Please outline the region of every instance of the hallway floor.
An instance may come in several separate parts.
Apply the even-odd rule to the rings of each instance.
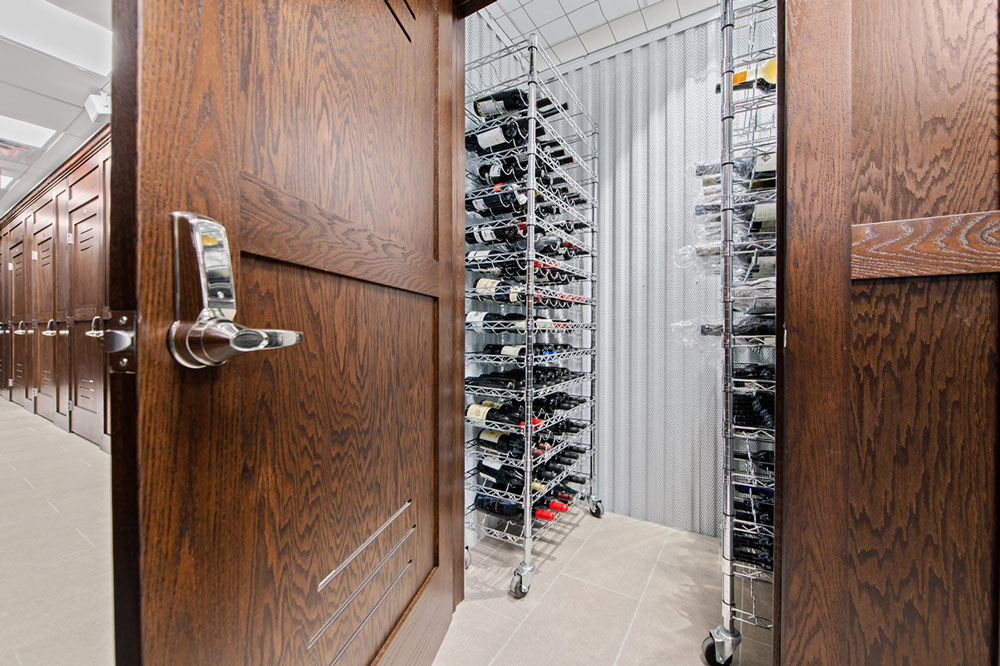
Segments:
[[[609,513],[599,520],[576,508],[566,521],[552,527],[539,545],[538,568],[528,596],[516,601],[508,593],[513,568],[521,561],[521,548],[487,539],[472,548],[472,565],[466,572],[466,594],[433,666],[551,666],[558,663],[579,666],[696,666],[704,664],[700,647],[709,630],[720,622],[721,580],[718,540]],[[770,663],[770,648],[754,639],[769,640],[769,632],[748,630],[734,666],[763,666]]]
[[[0,402],[0,573],[0,666],[109,666],[114,663],[113,644],[110,470],[110,456],[88,441],[67,432],[5,400]]]

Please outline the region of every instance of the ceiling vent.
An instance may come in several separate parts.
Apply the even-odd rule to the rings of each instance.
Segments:
[[[2,138],[0,138],[0,158],[14,160],[22,161],[33,152],[33,149],[21,144],[16,143]]]

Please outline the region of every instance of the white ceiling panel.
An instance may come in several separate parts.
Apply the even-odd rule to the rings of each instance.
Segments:
[[[13,43],[0,40],[0,80],[11,85],[38,93],[57,100],[79,106],[88,95],[96,92],[107,82],[107,77],[103,77],[42,53],[23,48]]]
[[[88,96],[109,88],[111,78],[85,68],[107,71],[110,67],[110,0],[0,0],[0,115],[54,130],[53,134],[42,148],[29,150],[15,157],[0,157],[0,175],[12,179],[0,192],[0,216],[5,213],[83,145],[102,125],[91,121],[83,107]]]
[[[547,41],[556,60],[562,63],[597,51],[710,8],[718,8],[718,0],[500,0],[488,8],[488,13],[495,19],[495,23],[511,42],[519,41],[536,32],[544,46]]]
[[[0,114],[56,130],[61,132],[79,115],[84,99],[78,106],[50,98],[35,92],[0,81]]]
[[[48,2],[107,29],[111,31],[112,25],[112,10],[110,2],[103,0],[45,0]]]

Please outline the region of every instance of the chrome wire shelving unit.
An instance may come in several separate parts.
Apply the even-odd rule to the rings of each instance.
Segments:
[[[576,505],[586,506],[596,518],[605,512],[597,491],[596,445],[597,227],[597,126],[533,36],[467,64],[466,71],[466,342],[466,527],[468,539],[493,538],[523,547],[522,562],[513,570],[509,593],[520,599],[529,592],[535,568],[533,551],[536,541]]]
[[[773,630],[775,481],[775,412],[777,339],[775,265],[777,252],[776,220],[777,146],[777,0],[721,0],[722,16],[722,151],[720,167],[721,271],[723,301],[724,416],[723,515],[723,622],[706,637],[703,647],[708,664],[730,664],[747,626],[755,627],[755,639]]]

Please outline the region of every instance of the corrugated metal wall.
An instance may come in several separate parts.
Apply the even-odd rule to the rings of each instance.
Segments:
[[[600,303],[599,312],[600,490],[607,510],[685,530],[715,535],[719,532],[721,484],[721,353],[719,338],[700,338],[697,325],[721,318],[718,275],[704,275],[697,266],[678,267],[677,250],[698,241],[692,212],[701,187],[692,174],[695,162],[717,162],[720,149],[719,101],[713,90],[719,75],[718,24],[714,20],[569,72],[566,77],[600,126]],[[467,21],[467,58],[471,60],[500,45],[481,18],[474,16]]]

